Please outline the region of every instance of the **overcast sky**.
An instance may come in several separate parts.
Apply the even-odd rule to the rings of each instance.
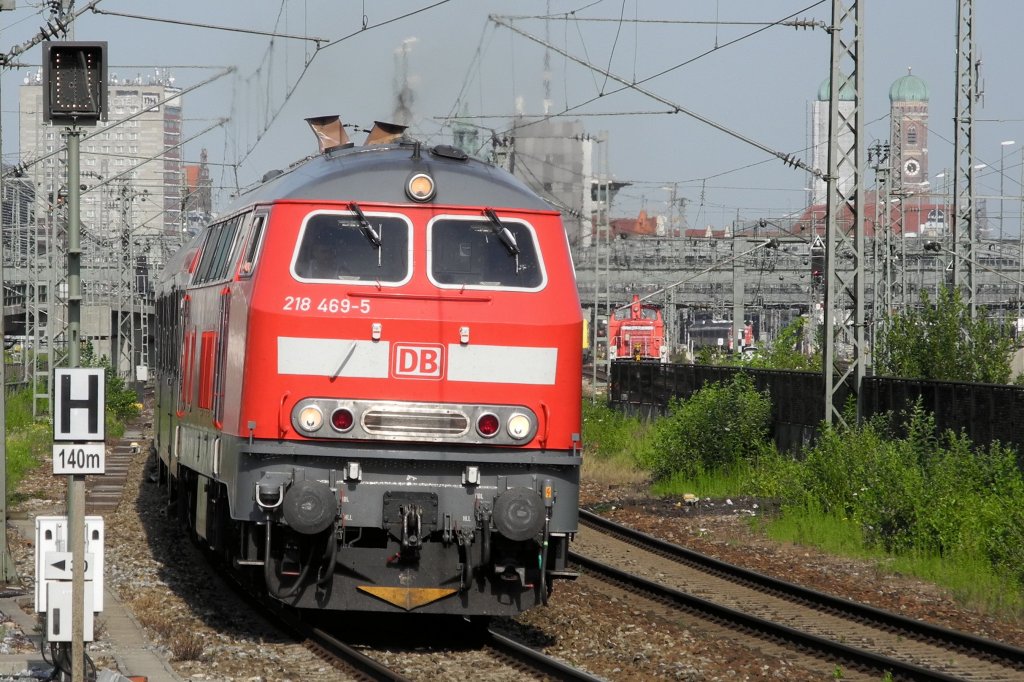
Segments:
[[[203,147],[209,153],[220,206],[236,188],[248,186],[270,169],[283,167],[316,150],[304,117],[338,113],[345,122],[365,126],[395,117],[397,84],[407,74],[412,96],[405,96],[414,135],[432,143],[451,142],[445,118],[464,109],[487,131],[504,132],[512,113],[543,114],[545,47],[488,20],[488,15],[553,15],[552,20],[516,18],[515,26],[623,79],[643,82],[642,88],[782,153],[803,155],[809,142],[807,111],[829,69],[829,38],[825,30],[765,26],[792,17],[829,23],[832,3],[809,0],[621,0],[587,1],[375,0],[101,0],[97,10],[168,20],[159,21],[87,12],[74,23],[74,40],[107,40],[111,76],[152,75],[154,67],[169,68],[177,86],[188,88],[232,66],[236,71],[188,94],[184,100],[186,139],[225,118],[229,121],[185,145],[185,160],[196,163]],[[665,212],[671,185],[686,200],[690,226],[720,226],[737,218],[777,217],[804,207],[808,177],[763,151],[682,114],[667,114],[669,107],[550,50],[550,111],[580,119],[589,133],[607,132],[608,169],[615,180],[634,183],[619,195],[615,216]],[[953,163],[956,26],[955,0],[863,1],[865,9],[866,144],[888,138],[888,87],[911,67],[930,88],[930,172],[932,179]],[[985,99],[976,109],[974,144],[979,165],[978,195],[996,197],[1004,186],[1007,226],[1019,220],[1024,132],[1024,92],[1020,86],[1024,1],[976,0],[974,30]],[[38,45],[15,58],[27,66],[5,70],[0,83],[4,161],[17,157],[17,94],[23,78],[38,68],[41,52]],[[17,0],[17,10],[0,13],[0,51],[9,52],[32,37],[51,15],[40,0]],[[185,25],[190,22],[297,36],[279,37]]]

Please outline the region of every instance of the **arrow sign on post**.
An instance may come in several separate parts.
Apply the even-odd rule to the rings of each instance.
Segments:
[[[44,573],[43,580],[72,580],[73,574],[73,557],[71,552],[47,552],[45,555]],[[92,553],[85,553],[84,574],[83,576],[85,580],[92,580]]]

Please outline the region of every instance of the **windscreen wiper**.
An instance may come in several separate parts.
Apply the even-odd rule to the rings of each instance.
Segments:
[[[381,237],[377,230],[374,229],[357,203],[351,201],[350,207],[353,211],[357,215],[360,229],[369,242],[378,250],[381,246]]]
[[[494,210],[486,207],[483,211],[485,215],[491,223],[491,230],[503,244],[508,251],[510,255],[519,257],[520,252],[515,237],[507,227],[503,226]]]

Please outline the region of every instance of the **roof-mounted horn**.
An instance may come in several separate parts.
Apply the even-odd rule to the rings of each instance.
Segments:
[[[351,143],[343,127],[340,117],[336,115],[323,116],[306,118],[305,120],[309,125],[317,138],[320,154]]]
[[[375,121],[374,125],[363,145],[386,144],[401,138],[408,126],[385,122]]]

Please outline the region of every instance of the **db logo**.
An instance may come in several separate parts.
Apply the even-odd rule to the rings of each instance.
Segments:
[[[395,344],[392,362],[392,376],[399,377],[430,379],[439,379],[443,376],[444,354],[444,348],[441,344],[427,345]]]

